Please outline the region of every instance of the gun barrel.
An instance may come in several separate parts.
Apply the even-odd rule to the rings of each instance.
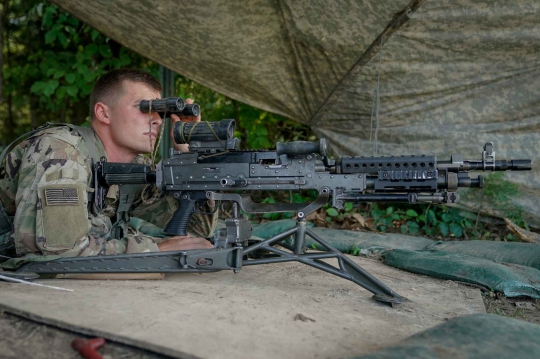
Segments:
[[[446,169],[450,171],[482,171],[486,170],[503,171],[524,171],[532,169],[532,160],[528,159],[515,159],[511,160],[498,160],[494,161],[494,166],[491,168],[487,168],[485,161],[466,160],[461,163],[457,164],[450,161],[439,161],[437,164],[438,169]]]

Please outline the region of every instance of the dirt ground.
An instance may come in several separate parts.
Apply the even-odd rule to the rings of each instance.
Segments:
[[[33,321],[0,311],[0,345],[1,351],[0,358],[5,359],[31,358],[38,359],[52,358],[59,359],[78,359],[83,357],[71,347],[71,342],[77,338],[89,339],[89,337]],[[534,323],[540,324],[540,301],[526,298],[508,298],[484,291],[483,296],[485,306],[488,313],[511,317]],[[170,357],[133,347],[108,341],[105,346],[98,350],[104,359],[166,359]]]
[[[45,325],[4,312],[0,311],[0,358],[5,359],[18,359],[22,358],[45,359],[51,358],[60,359],[79,359],[83,357],[76,351],[71,346],[72,341],[77,338],[90,339],[89,337],[54,327]],[[168,359],[169,357],[133,347],[111,342],[107,342],[104,346],[97,351],[102,355],[104,359]]]
[[[537,300],[524,297],[512,298],[507,298],[501,294],[483,292],[482,295],[485,307],[487,313],[500,315],[522,320],[533,323],[540,324],[540,300]]]

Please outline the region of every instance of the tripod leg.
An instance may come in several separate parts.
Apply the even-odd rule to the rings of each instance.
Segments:
[[[349,258],[329,244],[312,231],[310,229],[306,229],[306,234],[308,235],[330,252],[335,253],[340,267],[341,276],[361,286],[374,294],[373,298],[379,301],[391,303],[401,303],[407,301],[407,299],[399,295],[362,268]],[[336,271],[338,269],[320,260],[315,260],[316,266],[320,269],[328,271],[329,267]]]

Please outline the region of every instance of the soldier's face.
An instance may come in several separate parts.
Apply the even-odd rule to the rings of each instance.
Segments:
[[[127,152],[134,154],[149,153],[155,143],[157,135],[162,121],[157,113],[142,113],[138,107],[139,103],[143,100],[151,100],[161,98],[161,93],[144,84],[128,81],[124,81],[123,86],[124,91],[117,100],[115,105],[111,107],[111,131],[112,139],[115,144]]]

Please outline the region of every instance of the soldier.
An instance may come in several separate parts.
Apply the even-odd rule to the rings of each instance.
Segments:
[[[212,248],[211,243],[204,238],[210,236],[215,228],[217,215],[192,215],[188,229],[191,235],[162,238],[151,236],[144,233],[159,233],[159,227],[164,227],[178,207],[177,201],[170,196],[160,196],[152,204],[143,199],[141,187],[111,186],[105,208],[99,212],[89,204],[89,196],[93,195],[91,162],[105,156],[109,162],[140,163],[149,164],[150,159],[141,154],[152,152],[162,121],[157,113],[146,114],[141,112],[138,106],[141,101],[159,98],[162,87],[154,77],[142,71],[122,69],[112,71],[104,75],[96,82],[90,98],[90,112],[91,128],[82,128],[75,126],[60,126],[48,128],[33,135],[19,145],[7,156],[4,173],[0,175],[0,200],[8,216],[13,216],[13,228],[6,235],[3,242],[13,242],[17,257],[33,254],[72,256],[84,256],[207,248]],[[175,145],[175,150],[188,151],[187,145]],[[158,193],[154,185],[146,198]],[[172,115],[173,122],[180,121],[178,116]],[[200,121],[200,117],[183,120]]]

